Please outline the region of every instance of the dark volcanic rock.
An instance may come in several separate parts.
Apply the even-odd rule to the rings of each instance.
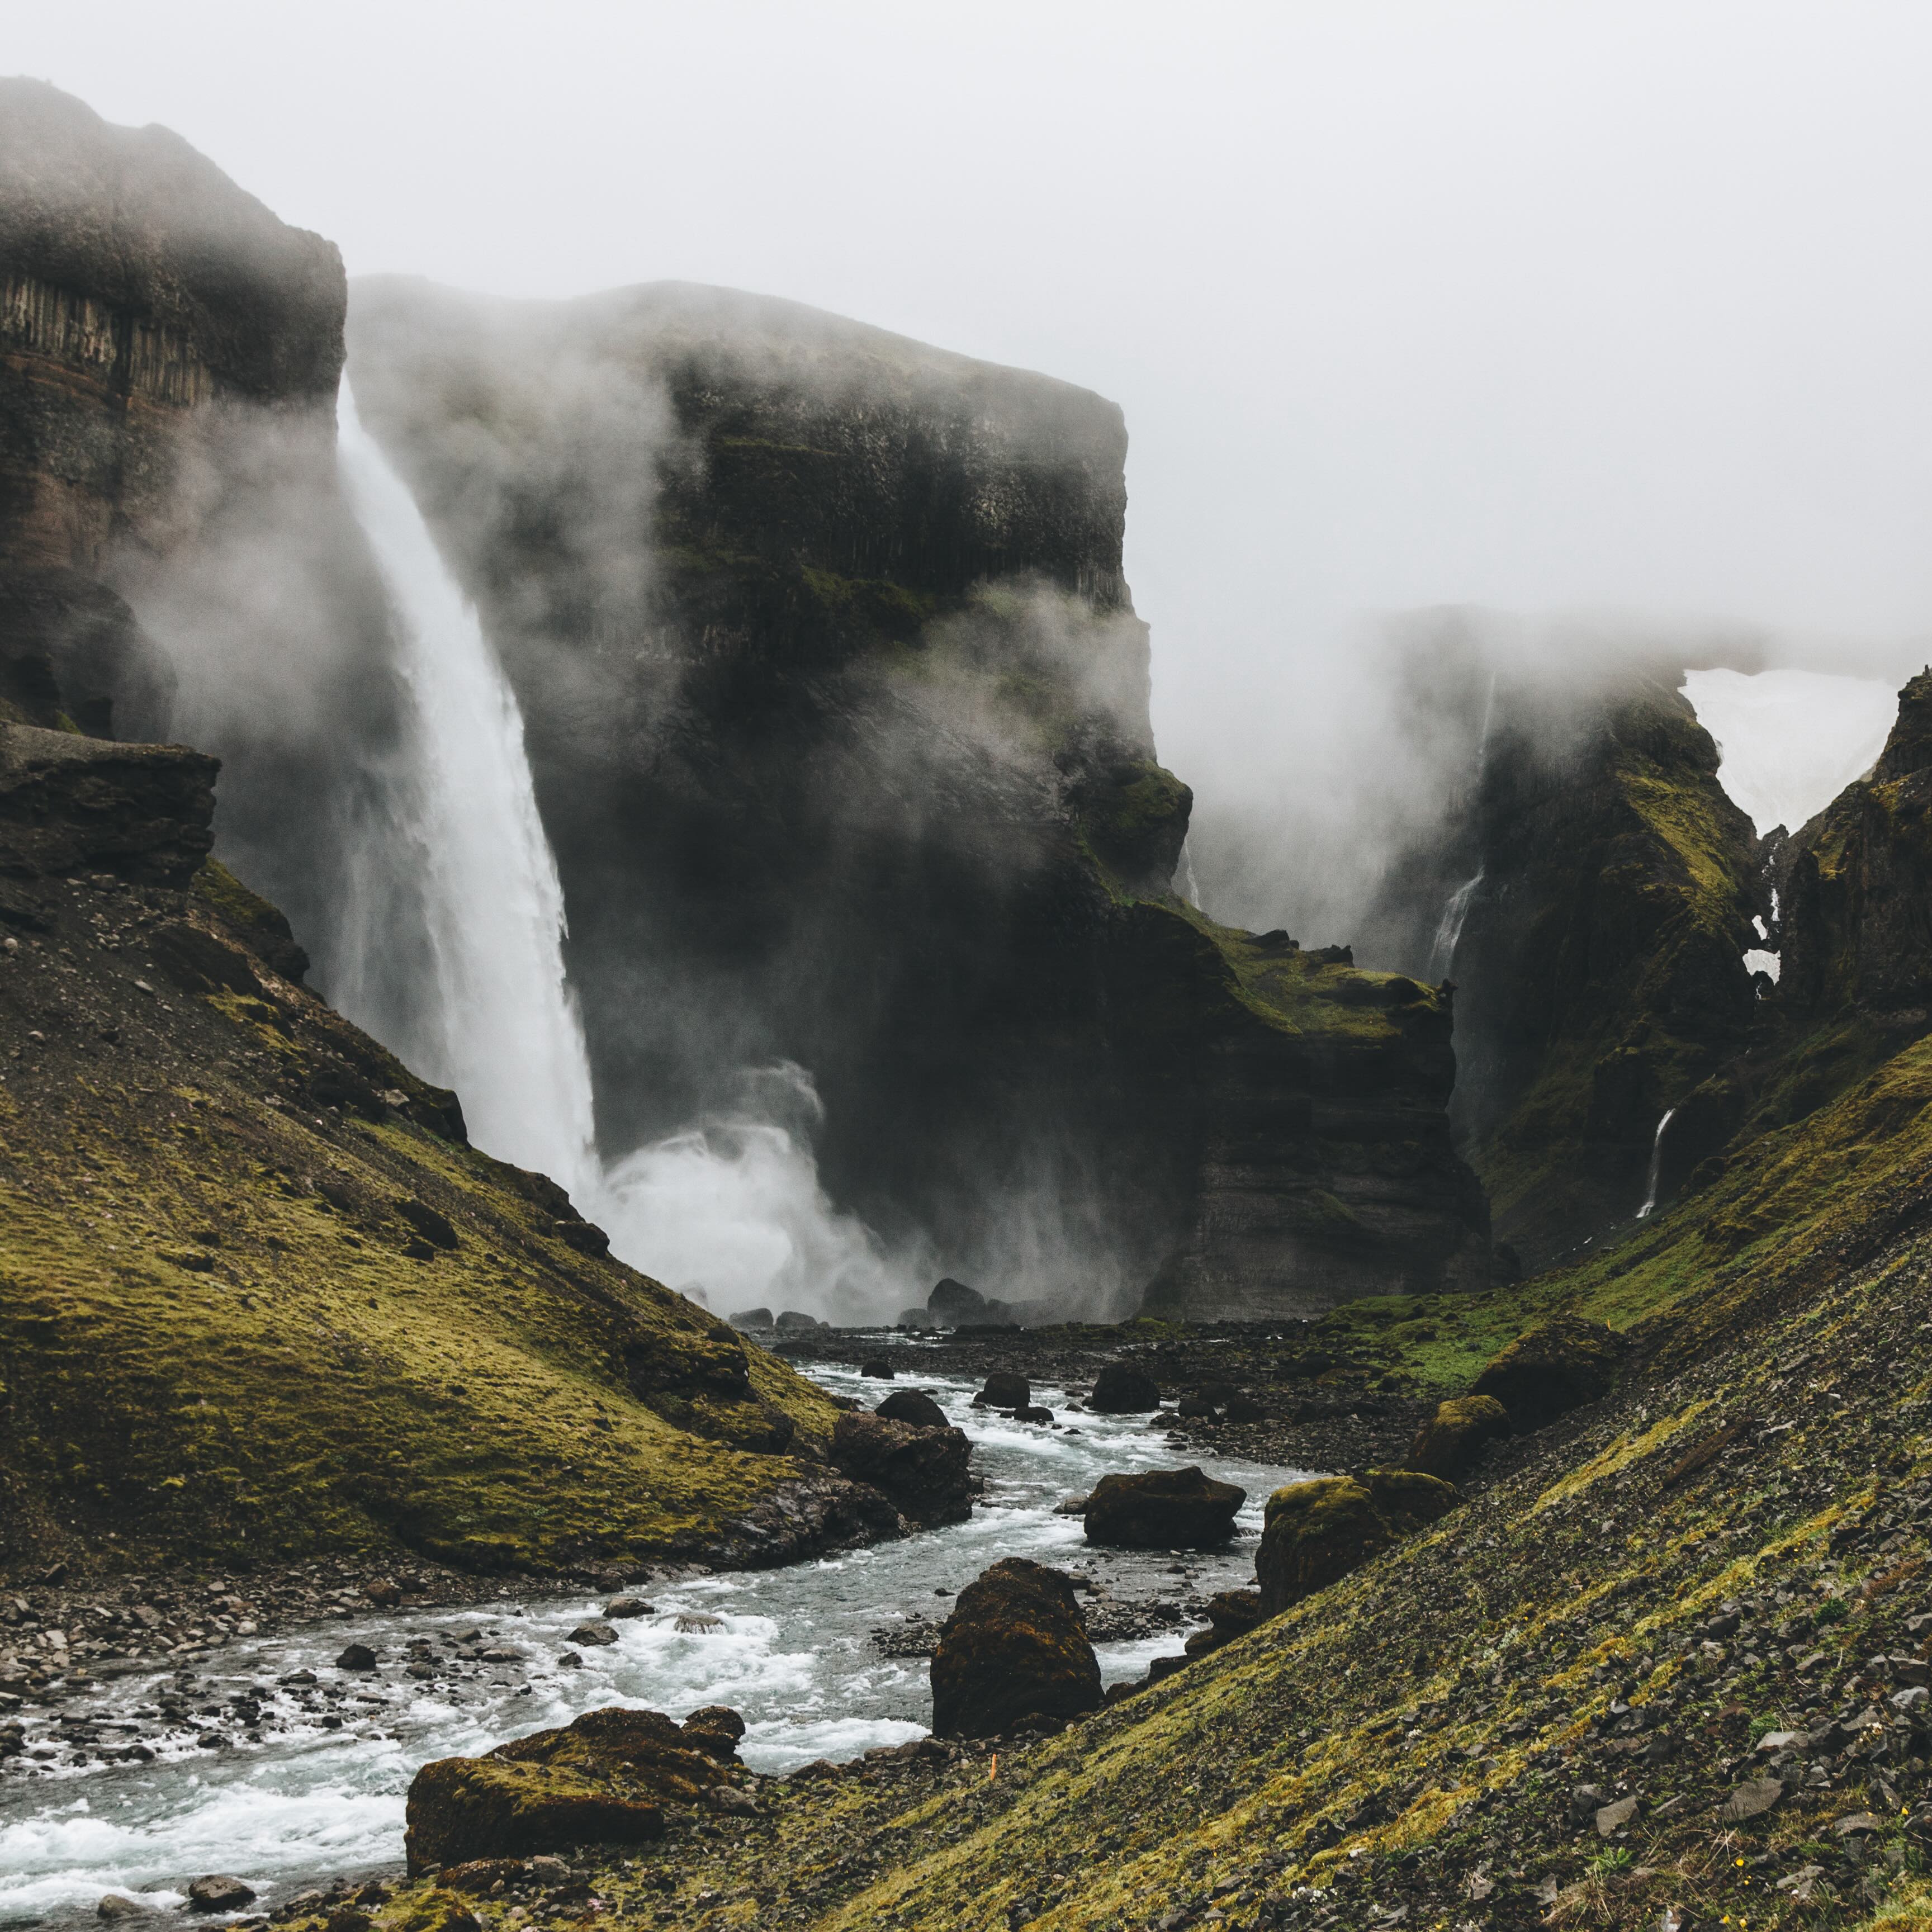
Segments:
[[[1285,1486],[1270,1498],[1256,1567],[1262,1613],[1270,1617],[1364,1565],[1401,1538],[1437,1520],[1462,1501],[1453,1486],[1426,1474],[1405,1471],[1370,1471],[1362,1478],[1323,1478]]]
[[[932,1664],[934,1734],[941,1737],[1002,1736],[1035,1720],[1054,1724],[1100,1706],[1100,1672],[1070,1581],[1061,1572],[1023,1558],[1007,1558],[994,1565],[963,1589],[943,1626]]]
[[[1618,1337],[1606,1325],[1573,1317],[1562,1317],[1528,1331],[1504,1348],[1486,1366],[1473,1386],[1472,1394],[1495,1398],[1518,1428],[1532,1430],[1607,1394],[1614,1383],[1622,1351]]]
[[[944,1409],[938,1402],[923,1391],[908,1389],[895,1390],[878,1405],[874,1412],[884,1418],[921,1428],[944,1428],[950,1426]]]
[[[927,1526],[965,1520],[970,1512],[972,1486],[969,1472],[970,1443],[963,1431],[946,1426],[922,1427],[874,1413],[856,1412],[839,1416],[829,1454],[832,1463],[845,1475],[881,1491],[905,1516]]]
[[[1450,1482],[1466,1472],[1488,1444],[1512,1432],[1511,1418],[1502,1404],[1490,1394],[1477,1394],[1442,1402],[1432,1418],[1418,1431],[1407,1459],[1408,1467]]]
[[[1262,1620],[1262,1598],[1258,1588],[1218,1592],[1209,1598],[1204,1609],[1210,1621],[1208,1628],[1190,1636],[1184,1647],[1190,1658],[1206,1654],[1247,1634]]]
[[[239,1878],[230,1875],[209,1875],[190,1880],[187,1890],[189,1910],[206,1913],[238,1911],[254,1900],[257,1895],[254,1890]]]
[[[546,1730],[500,1747],[485,1756],[433,1760],[416,1773],[407,1796],[406,1848],[411,1872],[484,1858],[524,1858],[595,1844],[632,1845],[662,1836],[665,1804],[691,1805],[727,1780],[726,1766],[661,1713],[612,1708],[586,1713],[562,1729]]]
[[[1028,1406],[1030,1402],[1030,1385],[1028,1378],[1013,1371],[998,1371],[989,1375],[974,1400],[974,1406],[1013,1410]]]
[[[1098,1373],[1085,1406],[1096,1414],[1142,1413],[1159,1408],[1160,1393],[1155,1380],[1144,1371],[1125,1363],[1113,1363],[1105,1365]]]
[[[1122,578],[1125,428],[1114,406],[1064,383],[979,363],[784,302],[664,284],[555,304],[502,304],[386,280],[358,284],[350,334],[358,402],[411,482],[483,617],[523,705],[538,800],[562,881],[603,1131],[627,1145],[745,1106],[743,1065],[811,1066],[825,1104],[813,1136],[827,1191],[881,1226],[920,1229],[958,1276],[1000,1280],[1006,1306],[932,1307],[943,1321],[1002,1320],[1058,1283],[1011,1274],[1005,1231],[1022,1216],[1044,1251],[1078,1247],[1101,1294],[1214,1316],[1315,1312],[1356,1294],[1480,1286],[1489,1267],[1485,1204],[1450,1142],[1445,1108],[1455,1076],[1445,997],[1200,920],[1171,891],[1192,796],[1157,761],[1147,707],[1148,640]]]
[[[1244,1489],[1208,1478],[1197,1466],[1174,1470],[1103,1476],[1088,1496],[1084,1515],[1087,1538],[1091,1543],[1124,1548],[1214,1548],[1225,1544],[1233,1534],[1234,1519],[1246,1495]]]
[[[988,1305],[986,1298],[977,1291],[958,1281],[946,1277],[936,1284],[928,1297],[926,1312],[937,1322],[950,1326],[985,1319]]]

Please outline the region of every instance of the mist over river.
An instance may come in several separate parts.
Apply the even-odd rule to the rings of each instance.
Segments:
[[[1106,1474],[1188,1461],[1148,1418],[1068,1414],[1064,1390],[1043,1384],[1034,1393],[1066,1425],[1057,1430],[970,1407],[976,1382],[920,1373],[918,1342],[880,1336],[901,1364],[897,1386],[927,1388],[970,1436],[986,1492],[967,1522],[779,1570],[684,1576],[638,1587],[652,1613],[617,1622],[615,1646],[572,1644],[568,1634],[602,1607],[599,1597],[494,1600],[479,1608],[367,1613],[267,1638],[232,1642],[184,1670],[122,1678],[63,1708],[70,1718],[83,1709],[107,1748],[140,1741],[157,1753],[152,1764],[112,1762],[62,1740],[52,1709],[28,1706],[29,1749],[0,1775],[0,1927],[79,1924],[110,1890],[172,1906],[198,1874],[232,1871],[257,1890],[259,1912],[323,1880],[400,1870],[405,1795],[416,1768],[431,1758],[473,1753],[608,1703],[649,1706],[680,1718],[704,1704],[730,1705],[747,1720],[744,1762],[767,1775],[912,1739],[929,1727],[928,1669],[923,1657],[889,1657],[873,1634],[947,1612],[952,1594],[1000,1558],[1021,1554],[1088,1574],[1112,1598],[1174,1600],[1250,1583],[1263,1507],[1271,1490],[1304,1472],[1210,1458],[1202,1466],[1247,1490],[1234,1542],[1220,1552],[1109,1552],[1088,1547],[1080,1520],[1053,1510]],[[1192,1622],[1174,1621],[1156,1636],[1096,1645],[1107,1684],[1142,1675],[1153,1656],[1177,1653]],[[886,1385],[822,1364],[810,1371],[826,1388],[874,1403]],[[405,1676],[406,1643],[422,1639],[447,1663],[432,1680]],[[338,1670],[334,1659],[358,1641],[379,1653],[374,1675]],[[466,1650],[516,1650],[514,1662],[455,1661],[453,1639],[482,1632]],[[259,1700],[258,1744],[230,1708],[236,1697]],[[190,1686],[186,1723],[164,1719],[159,1703]],[[280,1682],[304,1670],[316,1675],[313,1688]]]

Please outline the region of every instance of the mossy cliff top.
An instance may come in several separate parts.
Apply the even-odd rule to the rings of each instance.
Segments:
[[[454,1096],[426,1085],[288,976],[301,967],[276,914],[218,868],[204,865],[213,761],[175,748],[122,746],[0,726],[0,763],[9,775],[0,824],[0,1564],[62,1556],[108,1568],[184,1556],[244,1564],[331,1549],[410,1549],[472,1568],[540,1570],[673,1551],[749,1562],[858,1526],[848,1488],[800,1454],[829,1437],[836,1412],[812,1386],[686,1300],[608,1258],[560,1188],[466,1146]]]

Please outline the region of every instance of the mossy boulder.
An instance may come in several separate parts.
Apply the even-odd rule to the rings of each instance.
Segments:
[[[940,1736],[997,1736],[1038,1722],[1053,1725],[1099,1707],[1102,1701],[1100,1672],[1068,1576],[1056,1569],[1017,1557],[998,1562],[962,1591],[942,1629],[931,1666],[934,1734]]]
[[[1259,1591],[1252,1588],[1218,1592],[1208,1599],[1204,1609],[1209,1620],[1208,1628],[1189,1636],[1184,1647],[1190,1658],[1207,1654],[1252,1630],[1263,1618]]]
[[[1565,1316],[1530,1330],[1504,1348],[1486,1365],[1473,1385],[1472,1395],[1491,1396],[1501,1403],[1518,1430],[1533,1430],[1610,1392],[1621,1359],[1622,1344],[1607,1324]]]
[[[880,1490],[905,1516],[927,1526],[964,1521],[971,1512],[970,1442],[963,1431],[948,1426],[922,1426],[872,1412],[843,1413],[836,1424],[830,1458],[842,1474]]]
[[[1474,1394],[1440,1402],[1434,1416],[1418,1430],[1407,1458],[1408,1468],[1451,1481],[1472,1466],[1484,1448],[1512,1432],[1511,1417],[1502,1403],[1488,1394]]]
[[[701,1740],[660,1712],[611,1707],[585,1713],[566,1727],[544,1730],[499,1747],[483,1757],[451,1757],[425,1764],[412,1781],[406,1802],[406,1851],[411,1874],[482,1858],[522,1858],[588,1845],[635,1845],[662,1835],[665,1804],[692,1805],[729,1778],[728,1728],[708,1724]]]
[[[1214,1548],[1226,1543],[1232,1534],[1235,1515],[1246,1497],[1244,1489],[1208,1478],[1196,1466],[1180,1469],[1103,1476],[1090,1494],[1084,1516],[1088,1541],[1114,1547],[1154,1549]]]
[[[1256,1567],[1262,1616],[1273,1616],[1363,1566],[1393,1544],[1441,1517],[1462,1500],[1453,1485],[1418,1471],[1371,1471],[1360,1477],[1327,1477],[1286,1486],[1270,1497]]]

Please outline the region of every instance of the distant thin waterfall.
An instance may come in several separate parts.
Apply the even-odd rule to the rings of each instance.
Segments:
[[[1435,937],[1430,958],[1429,976],[1433,980],[1445,976],[1451,969],[1456,950],[1475,892],[1483,882],[1484,874],[1481,870],[1455,890],[1445,904]]]
[[[1188,904],[1198,910],[1201,909],[1200,896],[1188,839],[1184,838],[1180,852],[1178,869],[1181,895]]]
[[[564,976],[564,904],[556,868],[538,813],[518,706],[474,611],[443,562],[410,491],[362,424],[346,381],[338,400],[338,459],[346,491],[379,564],[392,605],[398,666],[413,706],[412,776],[401,831],[414,852],[432,952],[431,980],[410,1038],[388,1041],[418,1072],[457,1089],[474,1140],[488,1150],[594,1193],[598,1182],[590,1076],[583,1028]],[[378,957],[388,936],[374,923],[355,937],[365,959]],[[354,974],[334,991],[350,1018],[360,1018]],[[381,904],[382,893],[361,895],[365,904]]]
[[[1660,1181],[1661,1148],[1665,1132],[1676,1112],[1675,1107],[1666,1109],[1659,1120],[1654,1133],[1648,1171],[1646,1197],[1637,1212],[1637,1219],[1648,1218],[1656,1207]]]

